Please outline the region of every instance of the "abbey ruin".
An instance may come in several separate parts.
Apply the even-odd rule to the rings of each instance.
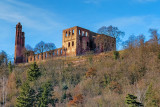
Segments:
[[[116,49],[116,39],[112,37],[102,34],[95,33],[86,29],[82,28],[77,26],[63,30],[62,35],[62,47],[60,48],[45,52],[37,54],[34,54],[34,52],[30,52],[30,54],[31,55],[27,56],[23,54],[23,50],[25,49],[25,34],[26,33],[22,32],[22,27],[21,23],[18,23],[16,26],[15,46],[15,52],[14,59],[14,63],[25,63],[44,60],[49,59],[60,56],[76,56],[83,55],[87,52],[92,51],[96,53],[100,53],[106,51],[111,51]]]

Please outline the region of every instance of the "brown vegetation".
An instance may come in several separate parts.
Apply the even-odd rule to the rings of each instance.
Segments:
[[[73,106],[94,107],[128,107],[125,103],[125,99],[128,94],[134,95],[138,98],[136,100],[141,103],[146,107],[156,107],[160,106],[160,61],[159,57],[160,51],[160,47],[156,40],[154,35],[151,41],[145,43],[142,37],[139,37],[132,41],[128,41],[127,44],[128,44],[125,50],[119,52],[121,56],[115,60],[113,52],[98,54],[100,55],[89,55],[85,56],[73,57],[61,58],[53,60],[49,60],[45,62],[40,62],[38,65],[40,69],[42,76],[30,84],[30,85],[36,91],[44,82],[51,81],[54,90],[52,96],[56,100],[55,102],[57,107]],[[23,65],[15,66],[12,73],[8,76],[8,91],[6,105],[9,106],[13,106],[17,102],[13,99],[19,95],[19,88],[26,80],[26,74],[27,70],[30,65]],[[0,74],[3,70],[3,74],[0,77],[1,77],[5,74],[4,72],[5,68],[2,68]],[[2,85],[0,88],[0,92],[2,92]],[[1,98],[0,102],[2,102]]]

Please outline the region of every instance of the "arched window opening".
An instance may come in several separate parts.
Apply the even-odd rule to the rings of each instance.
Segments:
[[[63,52],[61,48],[61,56]]]
[[[72,30],[72,35],[74,35],[74,30]]]
[[[57,51],[57,56],[58,54],[58,49]]]
[[[79,30],[79,35],[81,35],[81,30]]]
[[[38,55],[38,60],[39,58],[39,53]]]
[[[67,36],[67,31],[66,33],[66,38]]]
[[[86,36],[84,35],[85,33],[83,30],[82,32],[82,36]]]
[[[49,57],[51,57],[51,53],[49,53]]]
[[[70,47],[70,42],[68,42],[68,47]]]
[[[99,42],[97,48],[98,50],[99,48]]]
[[[74,46],[74,41],[72,41],[72,46]]]
[[[88,32],[87,31],[85,35],[88,36]]]
[[[45,60],[47,57],[47,53],[45,53]]]
[[[54,50],[52,54],[54,56],[55,55]]]

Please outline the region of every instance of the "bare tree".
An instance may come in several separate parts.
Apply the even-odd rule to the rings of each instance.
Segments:
[[[157,30],[155,29],[149,29],[150,34],[151,33],[150,37],[151,35],[151,39],[149,41],[151,47],[150,50],[156,52],[160,49],[160,45],[159,47],[160,41],[160,35],[159,35]]]
[[[34,49],[35,53],[43,53],[45,50],[45,43],[42,41],[37,44],[36,45]]]
[[[25,60],[28,61],[27,58],[28,60],[28,56],[30,56],[30,53],[33,52],[33,48],[29,45],[26,45],[23,51],[23,55],[25,56]]]
[[[43,58],[43,52],[49,51],[51,55],[51,51],[55,49],[56,47],[54,43],[46,43],[42,41],[40,42],[35,46],[34,50],[36,54],[42,54],[42,60]]]
[[[159,35],[157,30],[155,29],[149,29],[149,31],[151,34],[151,38],[152,42],[157,44],[158,45],[160,41],[160,35]]]
[[[111,25],[107,27],[105,26],[104,26],[98,29],[98,33],[101,34],[103,34],[116,38],[116,43],[118,44],[121,40],[121,36],[122,38],[125,34],[125,33],[119,30],[118,27],[115,27]]]
[[[29,45],[27,44],[25,47],[27,51],[33,51],[33,48]]]
[[[141,35],[138,36],[138,40],[139,46],[144,46],[145,40],[145,36],[141,34]]]
[[[5,51],[1,51],[0,54],[0,65],[4,64],[7,65],[8,61],[7,57],[7,53]]]
[[[37,44],[36,45],[34,49],[34,52],[37,54],[41,54],[41,58],[43,59],[43,53],[45,50],[45,43],[42,41]]]
[[[132,35],[129,36],[128,40],[124,41],[123,44],[123,48],[126,49],[131,49],[135,47],[136,45],[136,36],[132,34]]]
[[[2,88],[1,95],[2,103],[2,107],[5,107],[7,94],[7,86],[8,80],[6,76],[2,76],[0,79],[1,86]]]
[[[54,43],[46,43],[45,46],[45,50],[49,52],[50,56],[52,51],[52,50],[56,49],[56,47]]]
[[[50,58],[53,53],[53,50],[57,48],[56,47],[54,43],[46,43],[45,46],[45,50],[48,51]]]

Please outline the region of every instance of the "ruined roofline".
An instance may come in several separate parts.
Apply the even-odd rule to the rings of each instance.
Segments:
[[[75,27],[71,27],[63,30],[63,32],[67,30],[76,28],[85,30],[91,32],[89,33],[96,34],[93,36],[104,35],[108,37],[116,39],[117,38],[104,34],[100,34],[89,30],[78,26],[73,26]]]
[[[73,26],[75,27],[71,27],[63,30],[64,31],[71,29],[77,28],[82,29],[88,31],[92,33],[96,33],[92,31],[91,31],[88,29],[83,28],[78,26]]]

